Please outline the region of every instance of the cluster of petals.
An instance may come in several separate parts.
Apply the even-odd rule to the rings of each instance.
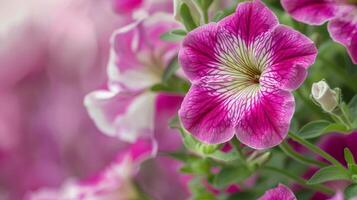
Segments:
[[[346,47],[354,63],[357,64],[357,2],[353,0],[281,0],[282,5],[287,12],[292,15],[293,18],[299,21],[312,25],[320,25],[328,21],[328,30],[333,40],[340,43]]]
[[[108,66],[108,85],[103,89],[95,91],[87,95],[84,101],[90,116],[94,121],[97,126],[104,134],[118,138],[123,141],[132,143],[141,138],[152,139],[155,133],[157,137],[168,137],[164,145],[170,146],[171,143],[181,143],[177,135],[171,134],[167,124],[171,117],[175,115],[182,100],[182,96],[174,94],[155,93],[150,90],[151,87],[161,82],[161,78],[165,68],[177,52],[178,44],[161,41],[160,37],[162,34],[179,26],[170,15],[163,13],[158,13],[151,16],[144,17],[114,32],[111,42],[112,43],[111,54]]]
[[[307,75],[307,68],[314,62],[317,52],[316,48],[311,40],[293,29],[279,24],[276,16],[259,0],[255,0],[239,4],[234,14],[227,17],[216,23],[210,23],[194,30],[188,34],[184,40],[179,53],[179,61],[192,85],[182,104],[179,114],[183,126],[197,138],[205,143],[222,143],[230,140],[235,134],[242,143],[256,149],[262,149],[272,147],[278,144],[286,137],[295,106],[293,95],[290,93],[302,84]]]

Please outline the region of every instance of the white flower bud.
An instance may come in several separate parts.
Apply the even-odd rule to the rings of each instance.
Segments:
[[[313,83],[311,92],[312,94],[312,96],[317,103],[319,103],[323,110],[327,112],[331,112],[335,109],[338,104],[338,95],[335,90],[331,89],[327,83],[323,80],[320,81],[316,83]]]

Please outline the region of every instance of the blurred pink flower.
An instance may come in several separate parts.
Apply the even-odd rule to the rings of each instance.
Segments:
[[[284,185],[280,184],[279,184],[276,188],[266,191],[264,195],[257,200],[297,200],[295,196],[291,190]]]
[[[217,23],[212,23],[199,27],[188,34],[184,40],[179,55],[179,60],[192,85],[182,104],[179,115],[185,128],[200,140],[209,143],[223,143],[229,140],[235,135],[243,143],[252,148],[261,149],[272,147],[280,143],[287,134],[294,110],[295,102],[291,92],[300,86],[306,78],[308,67],[313,64],[317,53],[316,47],[311,40],[298,32],[288,27],[280,25],[274,13],[270,10],[259,0],[239,3],[236,12]]]
[[[1,11],[0,38],[2,44],[0,48],[0,107],[2,111],[0,115],[0,199],[23,200],[23,194],[30,190],[34,190],[46,186],[56,187],[64,180],[69,177],[83,178],[92,175],[105,166],[115,157],[117,151],[126,145],[106,137],[99,132],[90,119],[82,103],[85,94],[101,85],[106,81],[105,72],[109,51],[109,38],[114,29],[128,22],[126,18],[118,16],[111,11],[111,5],[109,1],[82,0],[78,1],[68,0],[61,1],[49,0],[33,0],[25,2],[20,0],[2,2],[0,7]]]
[[[134,142],[139,138],[153,137],[155,130],[159,124],[155,124],[156,113],[160,114],[161,106],[167,105],[176,111],[182,97],[175,95],[166,95],[172,105],[167,104],[162,98],[160,104],[154,103],[159,100],[157,94],[150,91],[150,87],[161,82],[161,78],[165,68],[177,52],[178,43],[168,43],[160,40],[160,35],[170,30],[179,26],[172,18],[172,16],[161,13],[137,21],[116,31],[112,38],[112,43],[111,56],[108,67],[108,74],[109,78],[108,89],[98,90],[87,95],[84,102],[91,117],[102,132],[107,135],[115,137],[128,142]],[[159,122],[164,123],[162,128],[167,126],[168,119]],[[172,112],[172,118],[175,112]]]
[[[357,5],[354,3],[347,0],[281,0],[282,5],[287,12],[292,15],[293,18],[299,21],[312,25],[320,25],[329,20],[328,27],[329,33],[333,40],[340,43],[346,47],[354,63],[357,64]]]
[[[49,189],[43,189],[32,193],[26,198],[30,200],[62,200],[67,199],[72,200],[112,200],[117,199],[117,200],[140,199],[139,192],[133,183],[133,178],[137,173],[142,162],[153,156],[156,148],[151,141],[138,140],[135,144],[131,145],[127,150],[122,150],[118,155],[117,159],[100,173],[90,179],[83,181],[68,180],[59,190]]]

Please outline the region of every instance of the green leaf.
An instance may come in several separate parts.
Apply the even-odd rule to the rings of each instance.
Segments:
[[[349,131],[347,127],[344,125],[340,123],[333,123],[329,125],[321,132],[325,133],[334,132],[343,132],[341,133],[347,132]]]
[[[355,95],[351,100],[348,105],[349,111],[349,112],[351,115],[354,127],[352,128],[357,128],[357,95]]]
[[[186,129],[182,127],[182,123],[181,125],[180,132],[183,139],[183,144],[184,144],[186,148],[203,156],[210,155],[208,154],[213,154],[220,146],[221,145],[217,145],[207,144],[203,143],[194,138]]]
[[[170,78],[174,75],[175,75],[176,71],[179,69],[178,58],[177,56],[171,60],[167,67],[166,67],[162,76],[162,80],[164,83],[168,82]]]
[[[355,197],[357,197],[357,184],[353,184],[349,185],[349,186],[345,188],[344,193],[344,194],[346,200],[350,200]]]
[[[196,23],[195,23],[191,14],[189,6],[185,3],[182,3],[180,7],[180,13],[182,20],[182,21],[184,25],[187,30],[187,31],[191,31],[197,27]]]
[[[301,128],[297,134],[303,138],[312,138],[320,136],[325,128],[331,124],[329,121],[323,120],[317,120],[319,121],[314,121],[307,124]]]
[[[348,164],[355,164],[355,161],[353,155],[350,150],[346,147],[345,149],[344,147],[344,157],[345,159]]]
[[[344,170],[339,167],[335,166],[330,166],[322,168],[313,175],[308,182],[308,184],[316,184],[323,183],[328,181],[339,180],[350,180],[350,177],[348,171]]]
[[[302,127],[297,133],[301,137],[306,139],[315,138],[327,133],[334,132],[347,132],[349,131],[347,127],[343,124],[339,123],[332,123],[328,121],[324,120],[318,120],[309,123]]]
[[[190,85],[187,81],[174,75],[172,75],[167,81],[163,83],[159,83],[154,85],[150,88],[151,91],[156,92],[164,92],[181,93],[186,94],[189,89]]]
[[[179,30],[172,30],[162,34],[160,37],[161,40],[168,41],[179,41],[183,39],[186,35],[186,31],[178,29]]]
[[[211,154],[207,155],[207,156],[216,160],[220,160],[225,162],[229,162],[239,159],[239,155],[237,151],[233,150],[232,150],[228,152],[223,152],[218,150]]]
[[[192,194],[190,199],[193,200],[216,200],[216,199],[215,195],[208,190],[207,189],[205,185],[203,184],[202,183],[203,180],[202,179],[198,177],[194,177],[188,184]]]
[[[233,167],[231,166],[223,168],[221,170],[214,178],[213,182],[213,186],[220,188],[228,185],[234,183],[238,183],[243,181],[250,177],[251,173],[249,169],[246,166],[242,165],[238,165],[240,166],[235,166]]]
[[[189,160],[180,170],[181,172],[190,174],[201,175],[206,175],[210,173],[211,165],[210,161],[206,159],[196,159],[194,160]]]

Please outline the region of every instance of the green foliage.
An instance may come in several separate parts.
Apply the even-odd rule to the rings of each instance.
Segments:
[[[216,200],[216,199],[215,195],[208,191],[204,184],[203,183],[202,179],[196,177],[190,181],[189,186],[191,190],[192,194],[191,200]]]
[[[329,166],[320,169],[309,179],[308,183],[310,184],[314,184],[323,183],[328,181],[339,180],[350,180],[350,174],[345,170],[344,170],[337,166]]]
[[[357,197],[357,184],[353,184],[349,185],[349,186],[345,188],[344,193],[345,198],[346,200],[350,200],[354,198],[355,197]]]
[[[217,145],[205,144],[199,141],[192,136],[186,129],[181,126],[180,131],[181,135],[183,139],[183,143],[187,149],[204,156],[207,155],[213,154],[220,146],[221,145]]]
[[[185,30],[177,29],[176,30],[172,30],[165,33],[160,36],[160,39],[166,41],[176,41],[174,42],[182,40],[186,35],[187,34]]]
[[[348,131],[348,129],[344,124],[338,123],[332,123],[328,121],[324,120],[316,120],[318,121],[313,121],[307,124],[300,129],[297,134],[301,137],[306,139],[319,137],[320,136],[326,133],[335,132],[344,132]]]
[[[185,3],[182,3],[180,7],[180,13],[182,20],[183,23],[187,31],[191,31],[197,27],[197,25],[194,20],[191,13],[189,6]]]
[[[246,180],[252,173],[248,167],[244,165],[237,165],[235,166],[229,166],[222,168],[218,174],[214,176],[213,185],[214,186],[218,188],[221,188],[230,184],[235,183],[239,183],[242,181]]]

